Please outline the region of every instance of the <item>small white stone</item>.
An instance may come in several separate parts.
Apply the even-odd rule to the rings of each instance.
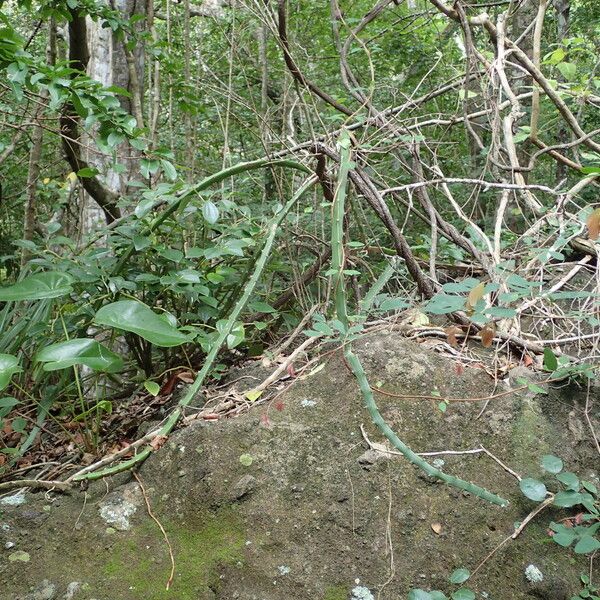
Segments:
[[[526,567],[525,571],[525,575],[527,579],[530,583],[538,583],[543,581],[543,575],[539,568],[532,564],[531,564]]]
[[[290,568],[286,566],[282,565],[281,564],[278,568],[280,575],[284,576],[290,573]]]

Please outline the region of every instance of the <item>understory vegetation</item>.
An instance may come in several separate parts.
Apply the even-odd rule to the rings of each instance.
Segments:
[[[486,376],[501,382],[517,365],[539,375],[521,382],[532,393],[545,393],[545,385],[571,381],[589,391],[585,410],[589,442],[600,455],[593,419],[600,350],[599,240],[600,234],[600,5],[594,0],[368,0],[319,2],[276,0],[183,1],[0,0],[0,480],[0,491],[31,485],[56,489],[136,467],[190,414],[211,420],[235,414],[271,397],[269,387],[282,373],[294,378],[315,368],[306,355],[342,351],[371,418],[394,448],[430,476],[502,507],[506,499],[439,469],[411,450],[383,419],[352,341],[384,326],[418,339],[437,338],[460,360],[473,344],[484,351]],[[531,501],[578,511],[571,521],[549,524],[555,542],[576,553],[592,556],[580,598],[598,598],[591,567],[599,547],[600,511],[597,485],[565,470],[560,456],[539,457],[550,480],[520,479],[521,492]],[[202,390],[223,380],[232,365],[260,359],[272,366],[276,376],[220,410],[202,403]],[[448,574],[454,600],[472,599],[466,568]],[[412,600],[445,599],[443,591],[411,590]],[[432,410],[451,411],[451,399],[439,398]]]

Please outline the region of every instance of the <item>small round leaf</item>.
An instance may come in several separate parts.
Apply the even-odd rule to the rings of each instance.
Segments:
[[[544,500],[547,492],[546,487],[543,483],[538,480],[531,478],[525,478],[520,481],[519,486],[523,494],[529,499],[534,501],[539,502]]]
[[[253,461],[253,457],[249,454],[245,453],[246,454],[242,454],[239,458],[240,463],[245,466],[249,466],[251,465]]]
[[[547,472],[553,474],[557,474],[561,472],[563,468],[563,462],[560,458],[553,455],[545,455],[542,457],[541,464],[542,468]]]
[[[449,581],[454,584],[461,584],[468,580],[470,576],[470,570],[463,568],[458,569],[454,570],[450,577]]]

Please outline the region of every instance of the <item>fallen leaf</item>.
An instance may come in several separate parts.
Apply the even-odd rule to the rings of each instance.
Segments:
[[[459,327],[455,326],[451,326],[444,330],[447,336],[448,342],[451,346],[455,347],[458,346],[457,334],[463,333]]]
[[[440,534],[442,530],[442,526],[441,523],[435,522],[431,524],[431,528],[435,534],[436,533],[438,535]]]
[[[160,449],[165,443],[168,439],[167,436],[161,435],[157,436],[151,440],[150,445],[155,451]]]
[[[593,241],[597,240],[600,234],[600,209],[595,209],[590,215],[587,220],[588,234],[589,239]]]
[[[492,324],[488,324],[480,331],[481,343],[484,348],[488,348],[492,346],[495,334],[495,328]]]
[[[277,402],[276,402],[274,406],[276,410],[280,411],[284,411],[283,410],[285,406],[283,402],[279,401]]]
[[[455,363],[455,373],[460,376],[461,375],[464,373],[465,369],[464,365],[461,363]]]
[[[184,372],[180,372],[177,376],[181,381],[185,383],[191,384],[193,383],[195,379],[192,373],[188,372],[189,371],[185,371]]]
[[[524,365],[527,367],[531,366],[533,363],[534,362],[532,358],[527,354],[525,354],[523,358]]]

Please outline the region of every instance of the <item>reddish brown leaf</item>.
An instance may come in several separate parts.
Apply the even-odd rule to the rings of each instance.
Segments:
[[[463,331],[459,327],[455,326],[451,326],[444,330],[447,336],[448,341],[450,345],[454,347],[458,346],[457,334],[459,334]]]
[[[260,420],[263,425],[268,426],[270,425],[270,420],[268,416],[269,415],[265,413],[261,415]]]
[[[495,326],[488,324],[480,331],[481,341],[483,347],[488,348],[492,346],[495,333]]]
[[[195,378],[194,378],[193,374],[188,371],[183,371],[185,372],[179,372],[177,376],[181,381],[185,383],[191,384],[193,383]]]
[[[220,417],[220,415],[214,413],[210,413],[208,414],[202,415],[202,418],[205,420],[218,420]]]
[[[600,234],[600,209],[595,209],[590,215],[587,220],[588,234],[589,239],[593,241],[597,240]]]
[[[533,360],[527,353],[525,356],[524,354],[523,361],[525,366],[528,367],[532,365],[534,361]]]
[[[295,371],[294,367],[292,363],[290,363],[287,368],[287,372],[290,377],[295,378],[297,375]]]
[[[463,364],[461,363],[455,363],[455,373],[460,376],[461,375],[463,374],[465,369]]]
[[[159,449],[164,445],[167,440],[167,436],[161,435],[157,436],[151,440],[150,445],[155,451]]]
[[[274,406],[276,410],[280,411],[284,411],[283,410],[285,406],[283,402],[279,401],[277,402],[276,402]]]

